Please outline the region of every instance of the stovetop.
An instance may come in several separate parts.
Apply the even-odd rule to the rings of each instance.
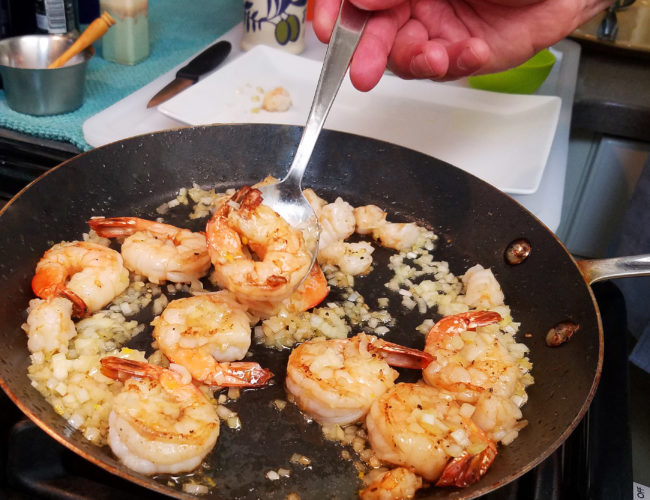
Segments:
[[[593,286],[599,304],[605,335],[605,356],[602,377],[594,400],[585,418],[562,446],[540,465],[517,480],[485,496],[489,500],[612,500],[628,498],[632,479],[631,447],[628,410],[626,333],[624,300],[618,289],[611,282]],[[120,498],[126,500],[158,497],[153,492],[119,478],[84,460],[55,441],[25,417],[4,392],[0,391],[0,497],[11,500],[38,499],[87,500]],[[53,166],[71,157],[74,153],[56,148],[38,147],[2,137],[0,141],[0,208],[23,187]]]
[[[32,143],[23,141],[18,134],[3,131],[0,135],[0,208],[27,184],[54,166],[76,155],[73,148],[57,148],[55,143],[49,144],[45,142],[37,147]]]

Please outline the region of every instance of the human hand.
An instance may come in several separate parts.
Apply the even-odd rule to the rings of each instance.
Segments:
[[[350,78],[355,87],[363,91],[369,90],[377,84],[386,67],[402,78],[411,79],[454,80],[468,75],[497,72],[524,62],[540,50],[553,44],[569,34],[580,25],[607,7],[611,0],[349,0],[360,8],[373,11],[350,64]],[[328,43],[337,15],[341,0],[315,0],[313,27],[318,38],[324,43]]]

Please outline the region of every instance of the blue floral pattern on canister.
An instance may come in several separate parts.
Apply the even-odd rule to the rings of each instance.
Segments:
[[[266,0],[266,9],[259,8],[260,1],[256,6],[252,0],[246,0],[244,3],[244,28],[246,32],[255,32],[261,30],[264,24],[267,23],[274,25],[274,31],[275,39],[279,45],[283,46],[291,42],[296,42],[299,38],[301,30],[305,20],[299,18],[295,14],[287,13],[287,9],[293,6],[301,8],[306,6],[306,0]]]

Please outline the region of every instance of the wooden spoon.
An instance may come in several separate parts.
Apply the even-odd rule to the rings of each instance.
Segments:
[[[94,20],[88,26],[68,49],[47,67],[47,69],[59,68],[65,64],[70,59],[82,51],[104,35],[115,22],[111,15],[107,12],[103,12],[100,17]]]

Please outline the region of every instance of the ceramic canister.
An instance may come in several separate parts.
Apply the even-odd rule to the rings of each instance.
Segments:
[[[296,54],[302,52],[305,46],[304,35],[306,7],[307,0],[244,0],[244,18],[243,23],[244,31],[241,43],[242,49],[247,50],[258,44],[263,44],[284,50]]]

